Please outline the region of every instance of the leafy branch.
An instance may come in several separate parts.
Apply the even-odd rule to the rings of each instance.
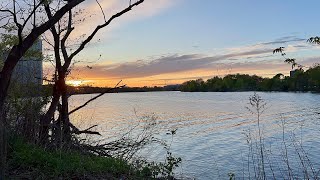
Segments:
[[[284,62],[290,64],[291,64],[293,70],[296,65],[301,71],[303,67],[306,67],[300,64],[296,63],[296,59],[294,58],[288,58],[286,57],[286,53],[284,51],[285,47],[280,47],[278,48],[277,48],[273,50],[273,54],[280,53],[283,58],[285,59]]]

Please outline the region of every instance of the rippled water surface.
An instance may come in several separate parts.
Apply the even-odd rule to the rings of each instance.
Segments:
[[[155,115],[161,127],[163,138],[168,130],[177,129],[177,133],[174,137],[171,148],[174,154],[182,158],[182,165],[177,169],[177,173],[181,173],[186,177],[194,177],[198,179],[228,179],[228,173],[234,173],[237,179],[246,179],[255,175],[251,158],[248,163],[249,152],[248,135],[253,141],[257,134],[257,117],[246,109],[249,105],[249,98],[254,92],[198,92],[194,93],[174,92],[145,92],[141,93],[128,93],[106,94],[83,109],[74,114],[72,119],[78,125],[84,128],[97,124],[99,125],[97,129],[103,134],[103,139],[111,139],[118,136],[139,121],[139,117]],[[318,173],[320,165],[320,120],[320,94],[306,93],[258,93],[267,103],[261,118],[261,126],[266,159],[265,158],[267,176],[283,179],[288,173],[284,158],[283,137],[287,143],[288,158],[292,167],[294,176],[299,177],[305,176],[301,163],[301,159],[307,164],[313,164],[307,171]],[[160,161],[164,159],[163,148],[155,147],[143,156],[147,158]],[[95,95],[76,95],[71,98],[70,109],[82,103]]]

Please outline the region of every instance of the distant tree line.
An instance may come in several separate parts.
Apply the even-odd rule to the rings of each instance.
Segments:
[[[131,92],[143,92],[162,91],[180,91],[180,85],[170,85],[162,87],[160,86],[156,86],[150,87],[146,86],[142,87],[130,87],[124,86],[120,88],[102,87],[96,87],[85,85],[87,86],[77,86],[79,87],[71,86],[67,86],[68,94],[72,95],[77,94],[87,94],[104,93],[102,92],[111,93]],[[51,91],[52,89],[52,85],[45,85],[43,86],[47,91]]]
[[[109,93],[128,92],[140,92],[159,91],[163,91],[168,90],[163,87],[153,86],[155,87],[146,87],[148,86],[140,87],[125,87],[119,88],[101,87],[83,86],[76,87],[74,86],[69,86],[67,87],[69,95],[80,94],[92,94],[105,92]],[[48,89],[48,90],[52,89],[51,85],[45,85],[44,87]],[[173,90],[179,90],[177,89],[170,89]]]
[[[305,71],[302,69],[297,69],[293,72],[292,76],[285,76],[282,74],[278,74],[271,78],[265,78],[255,75],[241,74],[237,74],[227,75],[224,77],[220,77],[216,76],[206,81],[202,80],[203,79],[192,80],[185,82],[181,85],[180,90],[186,92],[216,92],[239,91],[311,91],[320,92],[320,65],[318,64]]]

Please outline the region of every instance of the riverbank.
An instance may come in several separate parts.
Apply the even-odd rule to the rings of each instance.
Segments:
[[[8,173],[7,177],[11,179],[117,179],[121,178],[126,179],[133,179],[144,176],[141,172],[127,162],[119,159],[108,157],[101,157],[93,155],[86,155],[76,151],[69,151],[49,150],[33,144],[27,143],[22,138],[14,138],[9,142],[8,163]]]
[[[7,162],[7,172],[5,177],[8,179],[82,179],[86,180],[125,179],[156,179],[160,180],[165,179],[175,179],[173,171],[181,163],[181,158],[176,158],[167,150],[167,154],[165,163],[149,162],[141,158],[136,158],[132,161],[122,158],[98,155],[87,151],[71,149],[63,149],[59,150],[55,149],[50,149],[31,143],[29,143],[21,137],[11,137],[9,143]]]

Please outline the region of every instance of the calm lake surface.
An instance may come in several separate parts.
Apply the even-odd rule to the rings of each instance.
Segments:
[[[103,137],[92,137],[105,141],[111,140],[119,136],[140,122],[142,117],[155,116],[160,127],[158,136],[171,143],[171,136],[166,134],[169,130],[178,129],[171,144],[171,150],[175,156],[182,158],[182,163],[176,173],[188,177],[199,179],[228,179],[228,173],[234,173],[237,179],[246,179],[254,177],[254,170],[252,160],[252,155],[257,144],[257,120],[256,115],[250,113],[246,107],[250,107],[249,98],[254,92],[197,92],[193,93],[179,92],[143,92],[141,93],[128,93],[106,94],[73,115],[73,122],[83,128],[98,124],[97,130],[102,133]],[[285,179],[289,171],[284,156],[286,149],[293,174],[292,176],[303,178],[306,171],[318,173],[320,166],[320,94],[306,93],[266,93],[261,92],[257,93],[267,102],[260,120],[265,154],[266,173],[269,178]],[[160,146],[154,146],[145,151],[141,151],[141,155],[150,160],[163,161],[165,157],[165,150]],[[71,97],[70,109],[83,103],[95,95],[76,95]],[[250,151],[250,138],[253,145],[253,150]],[[285,139],[286,146],[284,146],[283,139]]]

